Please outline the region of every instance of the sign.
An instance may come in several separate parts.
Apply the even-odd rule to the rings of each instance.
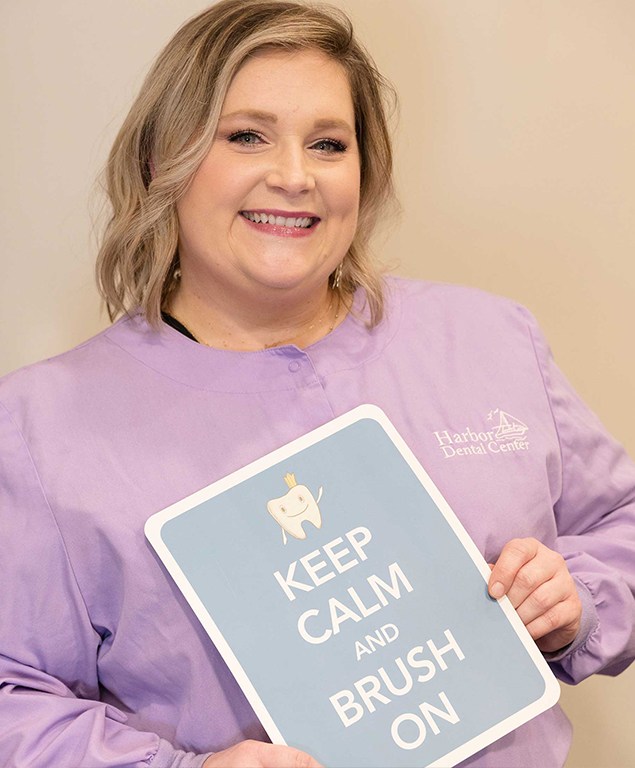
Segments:
[[[364,768],[448,766],[458,763],[556,703],[560,686],[507,599],[495,602],[487,594],[489,567],[427,474],[381,410],[366,404],[334,420],[149,518],[145,533],[234,674],[273,742],[301,748],[330,768]]]

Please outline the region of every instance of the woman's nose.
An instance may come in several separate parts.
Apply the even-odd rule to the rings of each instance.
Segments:
[[[266,181],[270,187],[282,190],[289,194],[295,195],[310,191],[315,188],[315,179],[310,164],[310,159],[305,154],[303,146],[281,146],[273,159],[272,165],[268,172]]]

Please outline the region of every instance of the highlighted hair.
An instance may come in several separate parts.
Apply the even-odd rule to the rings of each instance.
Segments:
[[[348,76],[355,111],[356,133],[361,159],[360,205],[357,231],[344,260],[339,290],[344,300],[360,285],[366,292],[371,326],[383,317],[382,279],[369,254],[369,241],[380,213],[394,197],[392,177],[392,153],[387,116],[396,103],[394,91],[376,68],[370,56],[356,40],[349,17],[335,8],[275,0],[222,0],[183,25],[157,58],[116,138],[105,168],[105,185],[112,211],[101,242],[97,263],[97,281],[111,319],[140,307],[151,325],[158,327],[161,310],[168,302],[179,264],[176,204],[211,147],[229,83],[248,56],[264,49],[319,50],[341,64]]]

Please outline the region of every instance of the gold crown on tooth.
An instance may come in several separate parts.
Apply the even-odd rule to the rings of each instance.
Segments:
[[[284,477],[285,482],[289,488],[290,489],[296,486],[297,484],[295,476],[293,473],[287,473]]]

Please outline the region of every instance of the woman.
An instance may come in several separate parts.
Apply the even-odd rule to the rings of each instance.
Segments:
[[[2,384],[2,510],[8,547],[1,561],[2,589],[0,755],[9,766],[314,766],[314,759],[289,747],[272,746],[215,649],[143,539],[143,524],[151,514],[365,401],[381,406],[427,469],[493,567],[489,592],[508,595],[559,678],[574,683],[597,671],[614,674],[628,665],[634,656],[635,469],[561,378],[531,317],[521,307],[472,290],[378,278],[364,248],[381,207],[390,198],[391,156],[384,107],[385,85],[339,13],[284,2],[224,0],[186,24],[162,52],[121,130],[109,159],[107,184],[114,212],[99,257],[99,282],[112,315],[123,315],[111,328],[73,351],[7,377]],[[479,766],[562,766],[571,740],[567,720],[557,706],[464,763]],[[502,445],[478,439],[500,420],[502,411],[523,420],[522,439]]]

